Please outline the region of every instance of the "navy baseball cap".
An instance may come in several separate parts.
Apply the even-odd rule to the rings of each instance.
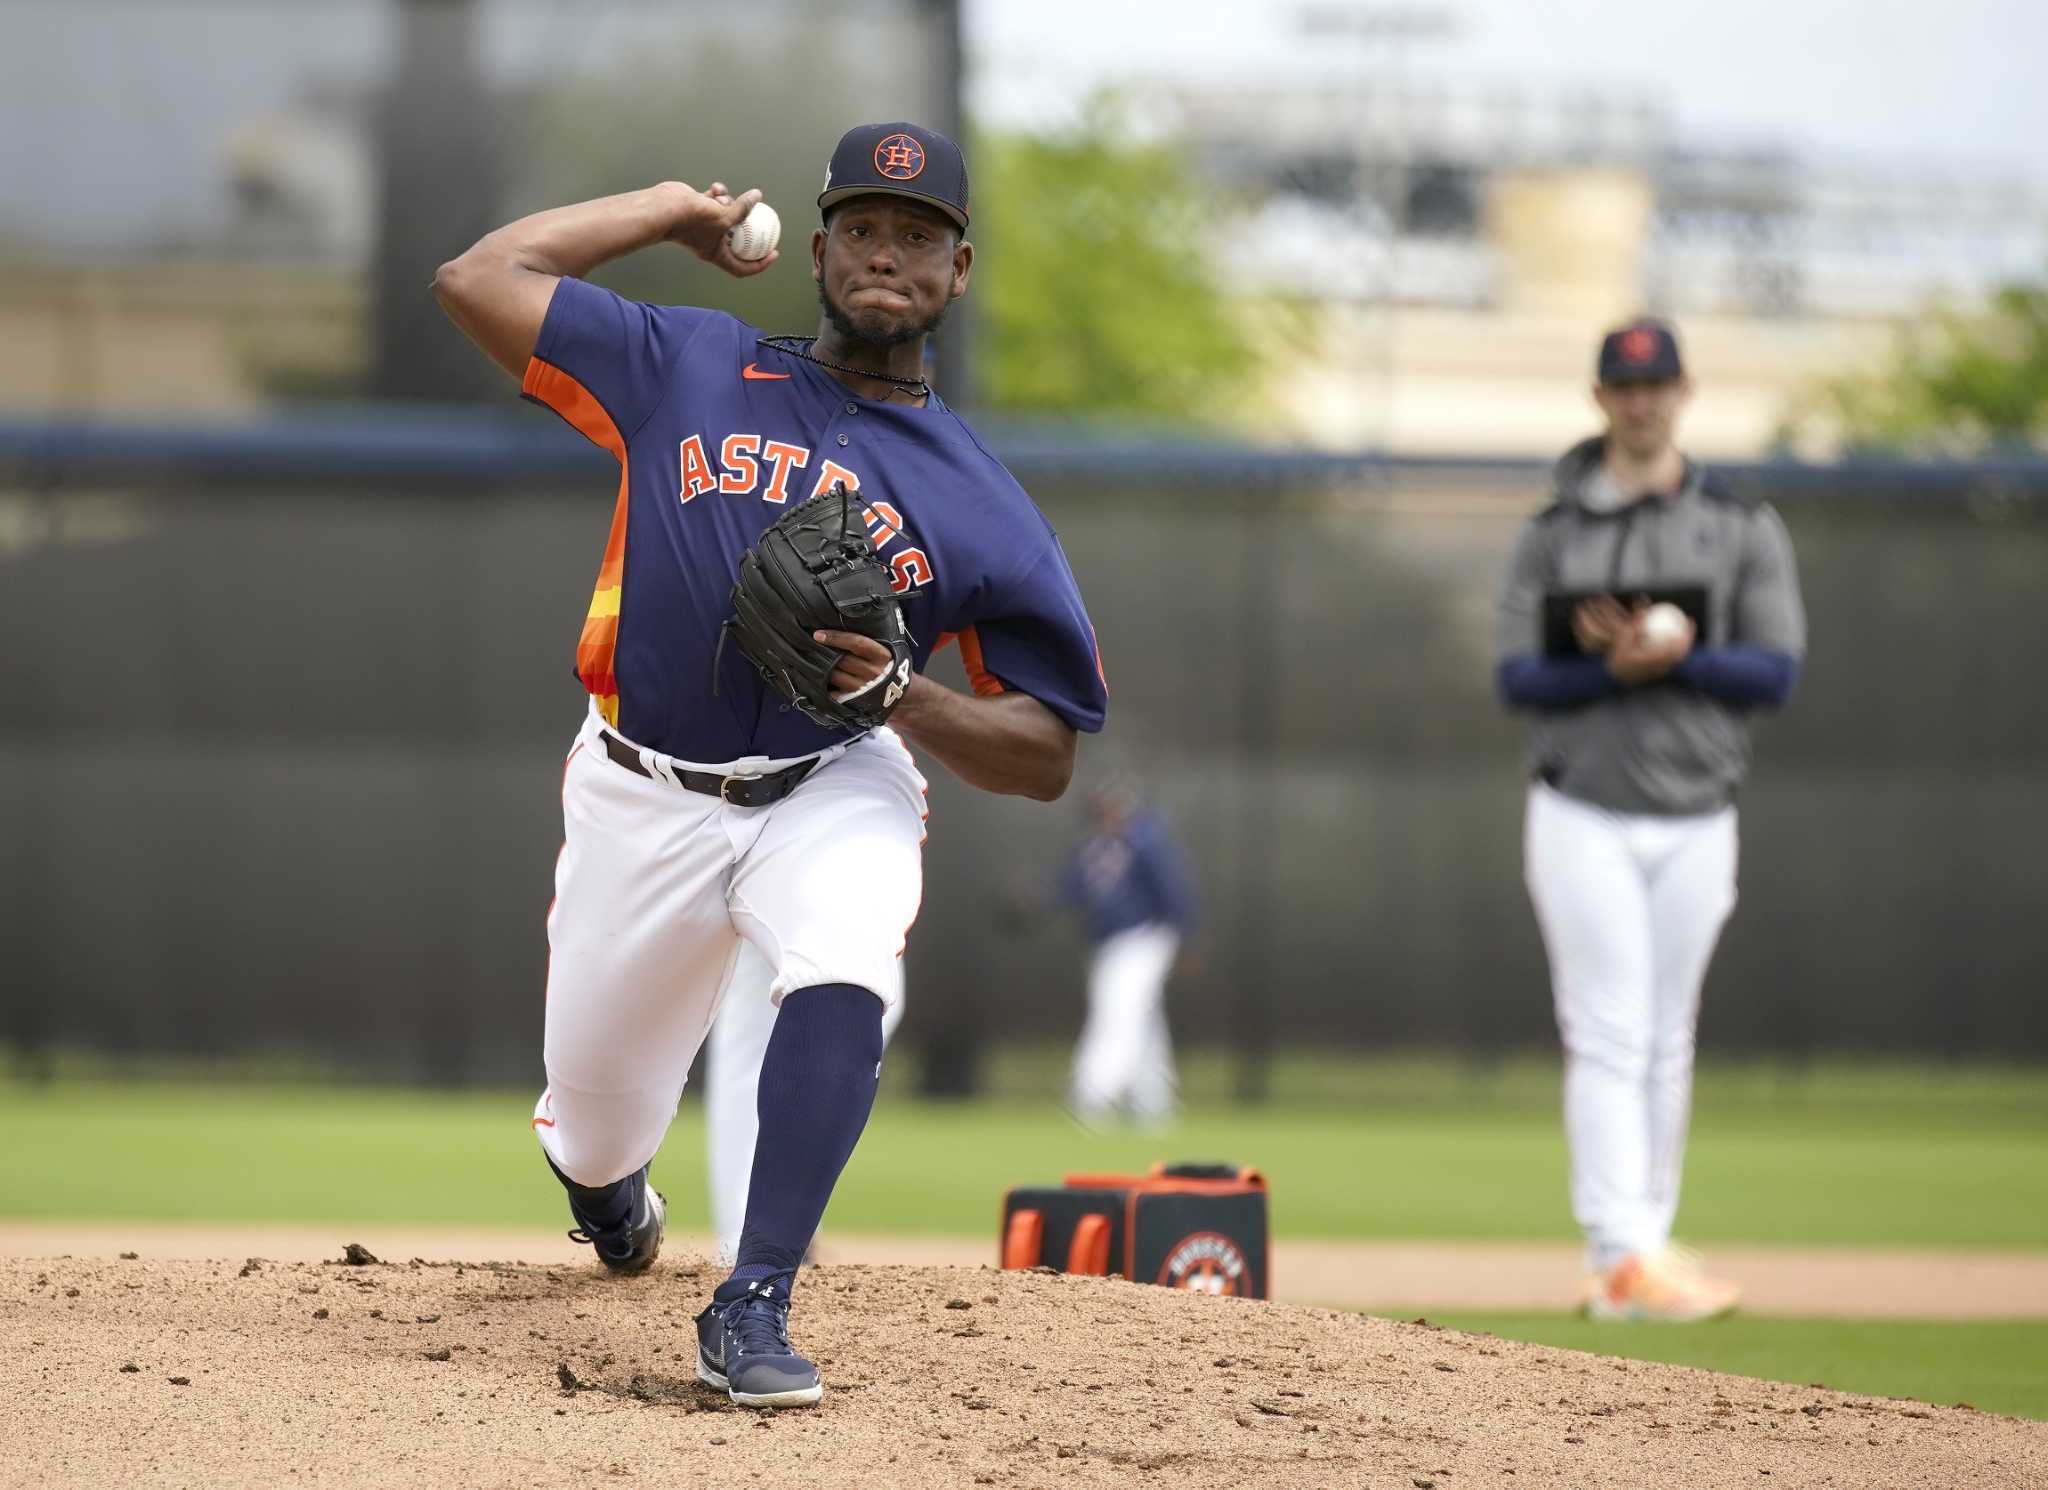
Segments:
[[[945,212],[964,232],[968,223],[968,176],[961,147],[942,134],[915,124],[899,122],[859,125],[843,134],[832,155],[824,185],[817,201],[822,216],[840,201],[859,195],[890,194],[926,202]]]
[[[1608,333],[1601,342],[1597,366],[1598,382],[1608,384],[1675,381],[1685,374],[1675,333],[1669,325],[1653,319],[1640,318]]]

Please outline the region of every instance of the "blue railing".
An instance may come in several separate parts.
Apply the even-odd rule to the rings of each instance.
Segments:
[[[170,484],[197,479],[526,484],[605,478],[611,460],[550,416],[528,410],[349,405],[234,422],[117,422],[0,418],[0,477],[29,484],[112,480]],[[1380,451],[1332,452],[1296,446],[1261,446],[1173,428],[990,420],[975,421],[985,441],[1022,480],[1168,481],[1183,487],[1242,488],[1347,479],[1378,470],[1491,472],[1540,480],[1550,461],[1539,457],[1411,455]],[[1716,464],[1731,480],[1757,482],[1778,493],[1884,500],[2039,500],[2048,497],[2048,457],[2019,455],[1965,460],[1854,459],[1822,464],[1787,458]]]

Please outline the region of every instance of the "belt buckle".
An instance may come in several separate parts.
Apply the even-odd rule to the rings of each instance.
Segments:
[[[753,806],[752,802],[735,800],[730,794],[730,789],[735,782],[746,783],[756,782],[762,779],[758,774],[729,774],[722,777],[718,793],[723,803],[744,808]]]

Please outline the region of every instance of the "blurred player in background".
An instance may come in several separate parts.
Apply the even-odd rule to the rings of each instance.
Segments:
[[[1099,1122],[1121,1112],[1139,1123],[1159,1123],[1171,1117],[1177,1104],[1177,1084],[1165,1008],[1165,985],[1194,911],[1194,895],[1185,862],[1161,813],[1143,801],[1130,781],[1112,781],[1093,793],[1088,804],[1093,830],[1078,844],[1059,881],[1060,902],[1081,911],[1094,944],[1088,979],[1088,1013],[1074,1059],[1069,1098],[1071,1109],[1085,1121]]]
[[[1689,1112],[1699,994],[1719,933],[1736,900],[1737,792],[1751,760],[1750,715],[1790,697],[1805,649],[1805,622],[1793,554],[1784,525],[1770,506],[1736,497],[1678,451],[1674,428],[1693,390],[1670,327],[1642,320],[1609,333],[1600,347],[1595,395],[1607,432],[1574,447],[1558,462],[1554,503],[1527,524],[1514,551],[1499,607],[1498,684],[1507,705],[1532,716],[1524,869],[1550,965],[1565,1064],[1564,1100],[1574,1213],[1587,1238],[1585,1308],[1599,1319],[1694,1320],[1732,1310],[1740,1289],[1705,1275],[1693,1255],[1670,1246]]]
[[[731,983],[708,1036],[704,1099],[706,1118],[707,1180],[717,1260],[728,1266],[737,1260],[759,1127],[758,1082],[779,1011],[771,996],[772,970],[751,944],[742,944]],[[885,1048],[903,1017],[903,959],[895,963],[894,991],[883,1017],[882,1036]]]

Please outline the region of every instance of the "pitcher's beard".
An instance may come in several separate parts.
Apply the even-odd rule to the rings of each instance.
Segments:
[[[936,332],[942,324],[948,307],[943,305],[924,322],[893,316],[884,311],[872,308],[851,313],[834,300],[821,282],[818,289],[820,304],[830,324],[841,337],[852,343],[877,349],[886,349],[911,342]]]

